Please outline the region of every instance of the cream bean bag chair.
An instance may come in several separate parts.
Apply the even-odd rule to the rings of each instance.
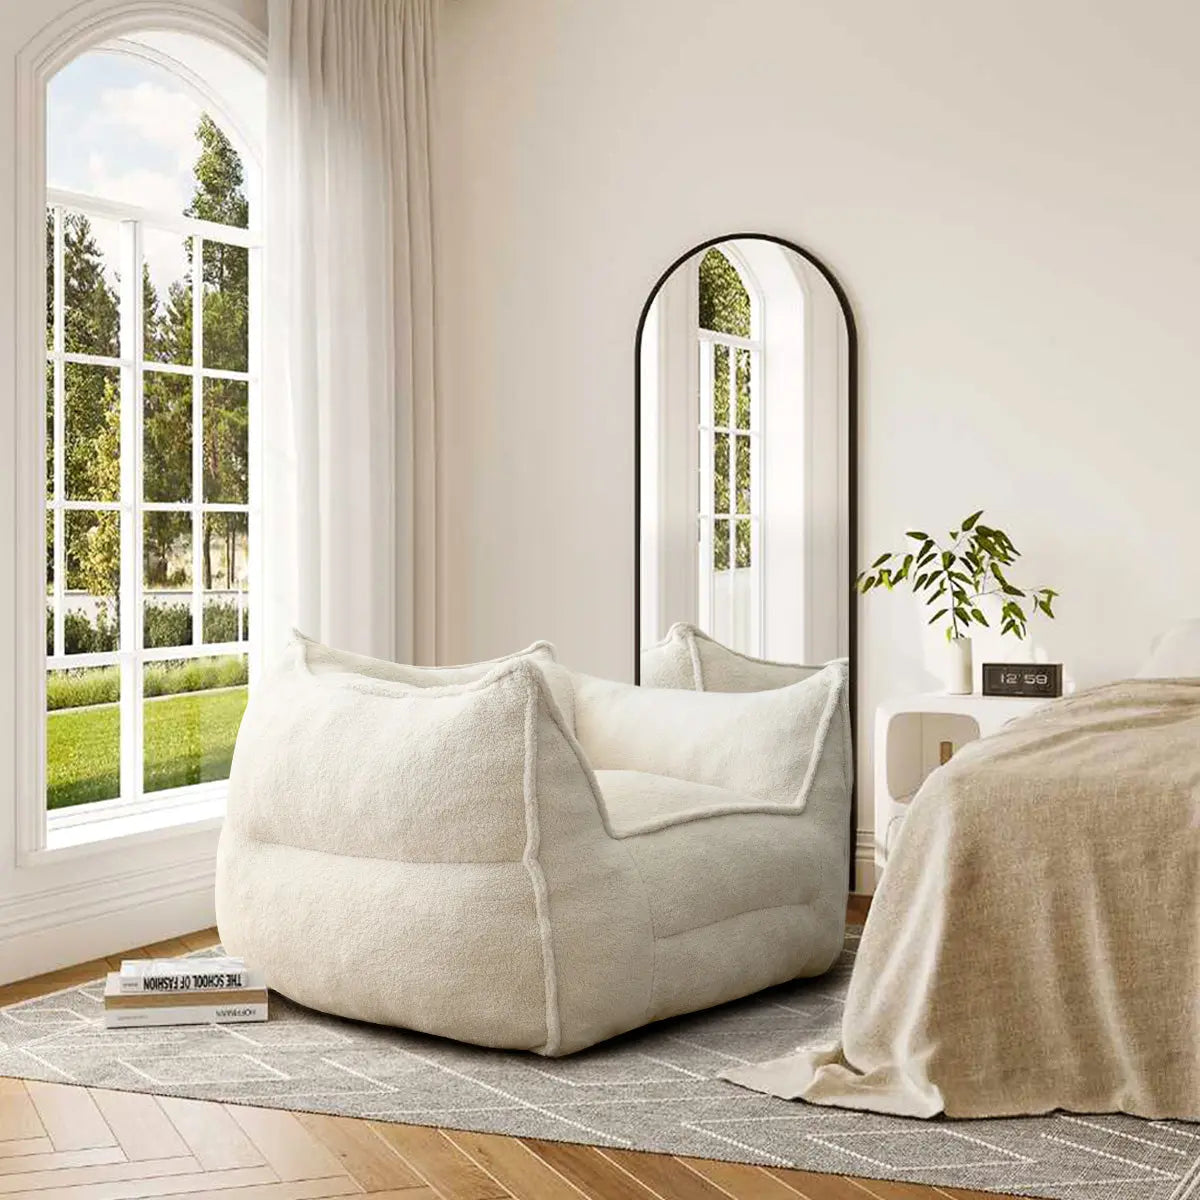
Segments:
[[[844,665],[834,663],[796,684],[760,694],[724,695],[642,688],[568,674],[545,643],[491,664],[441,670],[406,667],[343,654],[297,636],[282,666],[255,689],[239,733],[218,857],[216,902],[224,947],[265,971],[268,985],[301,1004],[350,1018],[390,1024],[484,1045],[560,1056],[653,1021],[715,1005],[773,984],[827,970],[843,947],[851,767]]]

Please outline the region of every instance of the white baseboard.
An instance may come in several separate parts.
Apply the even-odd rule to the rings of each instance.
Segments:
[[[214,899],[214,868],[211,862],[183,872],[173,887],[156,880],[157,886],[122,897],[107,897],[107,902],[94,903],[89,911],[69,905],[57,913],[44,911],[28,914],[25,920],[11,922],[0,934],[0,983],[14,981],[103,957],[212,926],[215,922]]]
[[[859,829],[857,833],[855,848],[855,894],[873,894],[876,881],[875,846],[874,831]]]

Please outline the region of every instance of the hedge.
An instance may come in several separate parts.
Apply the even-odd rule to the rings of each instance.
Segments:
[[[158,697],[245,685],[248,679],[246,660],[242,657],[223,656],[219,657],[147,663],[144,669],[143,688],[145,697]],[[47,680],[47,707],[50,711],[115,703],[120,699],[120,676],[118,666],[51,671]]]
[[[148,648],[162,648],[192,644],[192,618],[190,605],[185,603],[160,603],[152,601],[146,604],[143,621],[144,645]],[[101,608],[94,625],[83,613],[69,611],[64,614],[64,654],[111,652],[119,649],[119,633],[116,623],[109,621],[106,609]],[[249,610],[242,606],[242,639],[238,637],[238,616],[236,603],[229,601],[209,601],[203,605],[203,641],[209,644],[237,642],[249,637]],[[46,654],[54,655],[54,632],[53,609],[46,608]]]

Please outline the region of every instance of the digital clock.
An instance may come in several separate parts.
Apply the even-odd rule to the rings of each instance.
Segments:
[[[1049,698],[1061,697],[1062,693],[1062,664],[1027,664],[984,663],[982,667],[982,693],[988,696]]]

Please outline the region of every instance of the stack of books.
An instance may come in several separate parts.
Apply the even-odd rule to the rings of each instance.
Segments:
[[[203,958],[123,960],[120,971],[108,974],[103,998],[106,1028],[265,1021],[268,1014],[268,993],[261,973],[247,968],[243,959],[223,957]]]

